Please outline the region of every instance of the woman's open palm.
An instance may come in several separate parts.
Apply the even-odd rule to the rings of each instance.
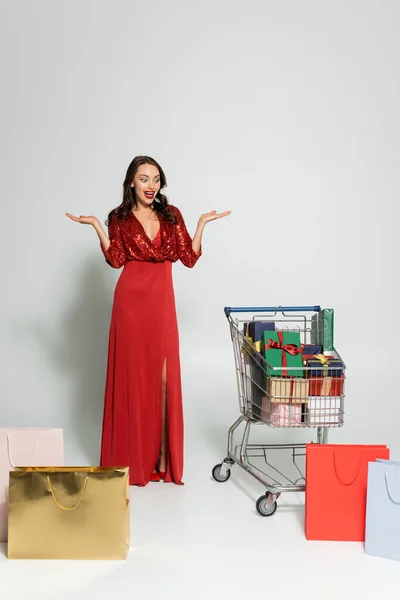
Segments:
[[[66,212],[66,216],[75,222],[81,223],[82,224],[93,225],[98,221],[97,217],[93,216],[84,216],[82,215],[78,217]]]
[[[209,222],[218,219],[222,218],[231,214],[231,211],[227,211],[222,213],[218,213],[216,212],[218,211],[214,210],[210,212],[202,215],[201,214],[200,220],[204,225]]]

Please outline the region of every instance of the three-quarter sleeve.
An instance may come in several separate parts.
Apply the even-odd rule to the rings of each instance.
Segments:
[[[175,226],[176,244],[177,251],[179,259],[186,267],[191,268],[195,265],[202,254],[202,250],[201,246],[198,254],[193,250],[192,243],[192,239],[188,232],[181,212],[174,206],[174,212],[178,218],[178,222]]]
[[[106,262],[112,267],[117,269],[123,266],[127,261],[127,257],[120,230],[120,227],[117,219],[112,219],[109,224],[108,229],[108,234],[110,241],[110,245],[107,251],[104,251],[103,247],[101,246]]]

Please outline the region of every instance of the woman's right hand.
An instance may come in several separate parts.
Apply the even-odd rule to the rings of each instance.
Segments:
[[[77,222],[83,224],[91,225],[93,226],[99,223],[97,217],[93,216],[84,216],[82,215],[78,217],[73,215],[69,213],[66,213],[66,216],[75,222]]]

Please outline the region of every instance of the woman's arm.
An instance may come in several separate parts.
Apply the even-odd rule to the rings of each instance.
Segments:
[[[108,264],[114,268],[120,268],[126,263],[127,259],[124,245],[121,236],[118,221],[117,219],[113,219],[109,224],[108,230],[109,236],[104,232],[99,220],[93,216],[83,216],[77,217],[69,213],[65,214],[72,220],[79,223],[93,226],[98,236],[102,251]]]
[[[177,251],[180,260],[186,267],[191,268],[196,264],[202,253],[201,244],[202,230],[198,226],[198,231],[196,231],[197,239],[191,238],[187,230],[182,214],[176,207],[173,207],[173,211],[177,217],[178,221],[175,226],[176,243]]]
[[[209,222],[229,215],[232,211],[227,211],[223,213],[217,213],[215,210],[209,213],[205,213],[200,217],[193,240],[188,233],[182,214],[175,206],[174,211],[178,218],[178,222],[176,226],[176,233],[178,253],[181,262],[186,266],[190,268],[194,266],[202,253],[202,238],[205,226]]]
[[[202,238],[204,230],[205,224],[200,221],[199,220],[196,230],[195,234],[192,241],[192,245],[193,251],[197,254],[199,254],[201,250],[202,246]]]
[[[103,252],[107,252],[109,249],[111,243],[109,238],[108,236],[103,229],[99,221],[96,218],[96,222],[92,224],[98,236]]]
[[[107,237],[100,224],[94,226],[100,240],[101,247],[107,263],[114,268],[121,268],[127,261],[127,257],[120,231],[118,219],[114,218],[108,223],[108,231],[109,237]]]
[[[206,224],[211,221],[230,215],[232,211],[227,211],[223,213],[217,213],[215,209],[209,213],[205,213],[200,217],[196,231],[193,240],[192,244],[194,252],[198,253],[200,250],[202,242],[202,237],[204,230]]]

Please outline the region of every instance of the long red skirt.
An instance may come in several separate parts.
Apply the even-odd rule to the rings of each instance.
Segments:
[[[166,482],[182,484],[183,466],[183,439],[184,435],[178,329],[172,275],[172,264],[169,260],[161,263],[130,261],[125,265],[116,286],[111,319],[101,449],[101,466],[130,466],[130,485],[147,485],[158,459],[161,444],[162,426],[162,372],[165,362],[167,377],[167,421],[168,429]]]

